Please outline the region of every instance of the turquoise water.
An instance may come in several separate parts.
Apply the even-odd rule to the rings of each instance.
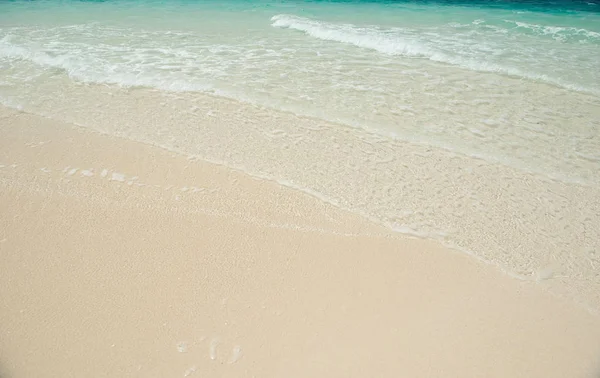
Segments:
[[[388,56],[423,59],[472,70],[496,72],[546,82],[564,87],[599,94],[600,76],[597,69],[600,41],[600,13],[593,2],[565,2],[556,4],[557,8],[519,2],[477,2],[471,6],[432,2],[301,2],[230,1],[220,2],[194,1],[141,2],[129,1],[47,1],[25,2],[13,1],[0,4],[0,22],[2,26],[2,58],[23,58],[23,52],[13,50],[21,46],[30,54],[38,54],[38,64],[45,54],[58,59],[51,63],[66,70],[77,78],[126,84],[146,84],[142,78],[127,80],[109,75],[117,68],[135,75],[134,64],[150,76],[162,72],[165,81],[171,79],[155,61],[166,58],[172,61],[170,75],[185,74],[182,86],[226,86],[210,77],[216,70],[219,77],[242,73],[228,58],[243,59],[238,63],[247,69],[248,54],[284,70],[285,57],[310,70],[312,65],[329,63],[324,59],[314,59],[313,54],[338,54],[337,58],[346,58],[345,54],[358,58],[373,59],[369,54],[375,52]],[[301,56],[286,57],[292,49],[300,49]],[[83,51],[91,55],[88,62],[81,56],[73,57]],[[162,34],[159,40],[150,40],[153,32]],[[91,62],[99,63],[98,67],[81,67]],[[130,49],[119,38],[127,38]],[[118,54],[121,60],[112,60]]]
[[[568,294],[600,309],[600,277],[594,267],[600,265],[600,26],[600,3],[596,1],[139,1],[16,1],[0,1],[0,102],[6,105],[219,163],[293,187],[405,233],[435,239],[497,265],[520,277],[533,277],[552,266]]]

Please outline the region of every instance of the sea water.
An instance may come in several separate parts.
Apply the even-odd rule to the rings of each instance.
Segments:
[[[224,164],[299,189],[409,235],[432,238],[494,264],[522,279],[538,279],[551,268],[553,290],[600,308],[600,108],[600,3],[596,1],[337,1],[196,0],[30,1],[0,1],[0,103],[13,107]]]

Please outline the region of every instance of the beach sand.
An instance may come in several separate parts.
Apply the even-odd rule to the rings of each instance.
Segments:
[[[517,280],[470,256],[446,248],[435,242],[403,236],[303,193],[220,166],[198,161],[152,146],[95,133],[77,127],[9,109],[0,110],[0,378],[39,377],[529,377],[598,377],[600,352],[600,318],[565,298],[553,297],[534,282]]]

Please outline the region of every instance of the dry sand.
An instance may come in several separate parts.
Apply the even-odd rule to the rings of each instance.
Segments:
[[[551,296],[533,282],[518,281],[475,259],[429,241],[406,238],[305,194],[219,166],[190,160],[158,148],[98,134],[28,114],[2,109],[0,113],[0,378],[41,377],[471,377],[598,377],[600,350],[600,318],[567,300]]]

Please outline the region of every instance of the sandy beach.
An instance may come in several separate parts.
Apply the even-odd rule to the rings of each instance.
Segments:
[[[41,377],[503,377],[597,377],[600,370],[600,318],[566,298],[551,295],[534,281],[520,281],[466,254],[447,249],[436,242],[403,236],[303,193],[223,167],[136,142],[99,134],[64,123],[4,108],[0,112],[0,344],[0,378]]]
[[[269,378],[392,377],[600,378],[600,69],[600,0],[491,0],[451,1],[179,0],[43,1],[0,1],[0,378],[139,377]]]

